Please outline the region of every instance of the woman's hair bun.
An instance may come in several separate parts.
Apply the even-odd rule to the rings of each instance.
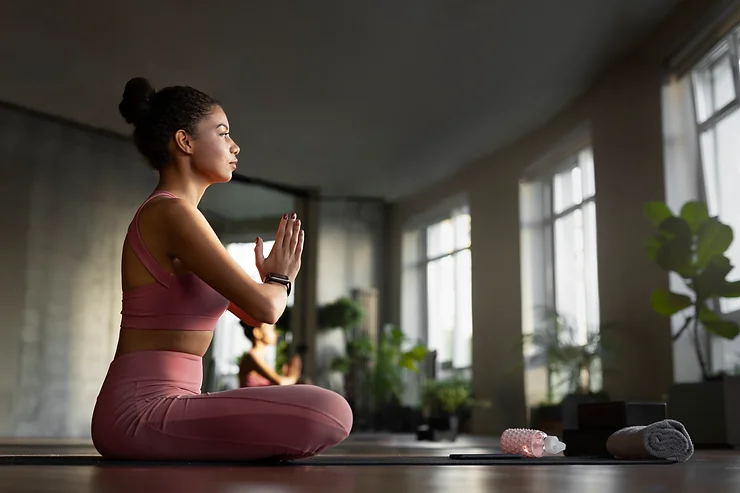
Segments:
[[[138,77],[128,81],[125,87],[123,96],[119,106],[119,111],[127,123],[132,124],[136,126],[146,119],[149,114],[151,99],[154,95],[156,91],[152,84],[146,78]]]

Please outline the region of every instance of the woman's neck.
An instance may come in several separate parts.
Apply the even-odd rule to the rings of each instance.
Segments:
[[[251,351],[252,352],[261,357],[265,355],[264,354],[266,346],[264,343],[258,341],[253,344]]]
[[[159,190],[165,190],[170,192],[180,198],[189,202],[197,207],[202,197],[209,185],[199,180],[194,176],[187,176],[179,171],[175,165],[166,167],[160,171],[160,178],[156,188]]]

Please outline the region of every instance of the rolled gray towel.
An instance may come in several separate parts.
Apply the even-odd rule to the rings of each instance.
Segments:
[[[617,458],[633,459],[648,458],[658,458],[674,460],[685,462],[693,455],[694,447],[692,440],[682,423],[671,419],[667,419],[647,425],[627,427],[619,430],[611,435],[607,440],[606,447],[610,454]]]

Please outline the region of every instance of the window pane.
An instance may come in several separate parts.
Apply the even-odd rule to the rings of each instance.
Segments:
[[[728,52],[711,67],[714,110],[718,111],[735,98],[735,93],[733,77],[731,65],[732,61]]]
[[[472,363],[472,290],[471,267],[471,251],[467,249],[455,254],[456,280],[456,294],[455,298],[456,306],[456,320],[453,363],[456,368],[470,367]]]
[[[453,218],[455,234],[455,249],[459,249],[468,248],[471,243],[471,218],[469,214],[458,214]]]
[[[427,257],[431,258],[448,253],[451,253],[454,249],[454,243],[455,239],[454,232],[454,226],[451,218],[427,227]]]
[[[722,108],[736,98],[732,69],[734,64],[739,61],[730,55],[729,45],[725,42],[718,47],[699,68],[693,72],[692,77],[694,87],[695,105],[697,116],[697,121],[701,123],[705,121]]]
[[[557,214],[569,208],[582,203],[583,197],[582,170],[577,166],[574,167],[555,175],[553,182],[554,213]]]
[[[731,226],[736,233],[736,238],[732,243],[726,254],[735,266],[728,276],[729,280],[740,280],[740,238],[738,238],[740,229],[740,196],[737,192],[740,182],[740,121],[740,111],[735,111],[716,125],[714,132],[707,132],[702,136],[701,143],[702,158],[705,168],[707,187],[707,193],[710,198],[709,203],[712,213],[717,214],[721,220]],[[726,313],[740,309],[740,299],[721,300],[722,311]]]
[[[454,341],[453,330],[455,323],[455,264],[452,256],[448,256],[427,263],[428,337],[429,349],[437,351],[437,358],[438,362],[450,361],[452,357],[452,349]]]
[[[711,116],[713,107],[712,95],[711,78],[710,72],[707,69],[693,72],[692,76],[694,88],[694,93],[696,118],[699,123],[706,121]]]
[[[556,220],[554,229],[555,239],[555,249],[554,262],[556,294],[555,304],[557,312],[577,328],[578,334],[574,334],[576,340],[585,344],[585,335],[587,324],[586,266],[585,251],[585,239],[583,223],[583,212],[580,208],[571,213]]]
[[[579,165],[582,171],[583,179],[582,177],[583,185],[583,198],[587,199],[595,195],[595,185],[593,151],[589,148],[582,151],[579,156]]]

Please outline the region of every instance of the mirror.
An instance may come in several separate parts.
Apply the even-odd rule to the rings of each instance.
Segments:
[[[257,236],[261,237],[265,243],[264,254],[269,254],[281,216],[286,213],[294,212],[297,208],[296,197],[291,194],[261,186],[233,180],[228,183],[211,186],[204,195],[199,206],[227,250],[252,278],[260,282],[259,276],[255,264],[254,243]],[[227,311],[219,321],[214,335],[214,339],[204,360],[204,391],[214,391],[238,387],[239,358],[251,347],[237,318]],[[266,355],[267,364],[275,365],[277,358],[277,348],[271,348]],[[294,293],[291,293],[287,306],[294,306]]]

